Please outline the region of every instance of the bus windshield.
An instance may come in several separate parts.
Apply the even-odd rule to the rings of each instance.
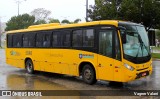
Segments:
[[[124,58],[132,62],[137,63],[143,63],[149,61],[151,57],[149,42],[148,37],[146,31],[144,27],[140,25],[128,25],[122,24],[121,26],[125,28],[125,30],[120,30],[121,35],[122,39],[124,54]]]

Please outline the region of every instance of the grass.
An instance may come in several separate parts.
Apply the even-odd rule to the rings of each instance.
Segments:
[[[160,59],[160,53],[152,53],[152,58],[155,59]],[[152,47],[152,50],[156,51],[160,51],[160,47]]]
[[[155,59],[160,59],[160,53],[152,53],[152,58]]]
[[[160,47],[152,47],[153,50],[160,50]]]

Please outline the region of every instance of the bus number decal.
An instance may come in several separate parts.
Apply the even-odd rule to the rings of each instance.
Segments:
[[[26,51],[26,55],[32,55],[32,51]]]

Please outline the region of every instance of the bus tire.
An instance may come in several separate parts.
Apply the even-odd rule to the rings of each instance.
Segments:
[[[34,68],[32,60],[28,59],[25,64],[25,65],[27,72],[27,73],[32,74],[34,73]]]
[[[96,75],[94,69],[88,64],[87,64],[83,67],[82,72],[82,77],[84,82],[91,85],[95,83],[96,83],[97,79],[96,81]]]

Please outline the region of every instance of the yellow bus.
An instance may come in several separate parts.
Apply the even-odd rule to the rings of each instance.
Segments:
[[[34,71],[41,71],[78,76],[82,76],[84,82],[90,84],[94,84],[98,80],[104,80],[118,82],[127,82],[131,81],[148,76],[152,73],[152,65],[150,49],[148,37],[145,29],[143,25],[138,24],[130,22],[113,20],[105,20],[101,21],[96,21],[83,23],[62,25],[53,23],[51,24],[35,25],[31,26],[26,29],[16,30],[7,32],[6,57],[6,63],[13,66],[20,68],[24,68],[29,73],[34,73]]]

